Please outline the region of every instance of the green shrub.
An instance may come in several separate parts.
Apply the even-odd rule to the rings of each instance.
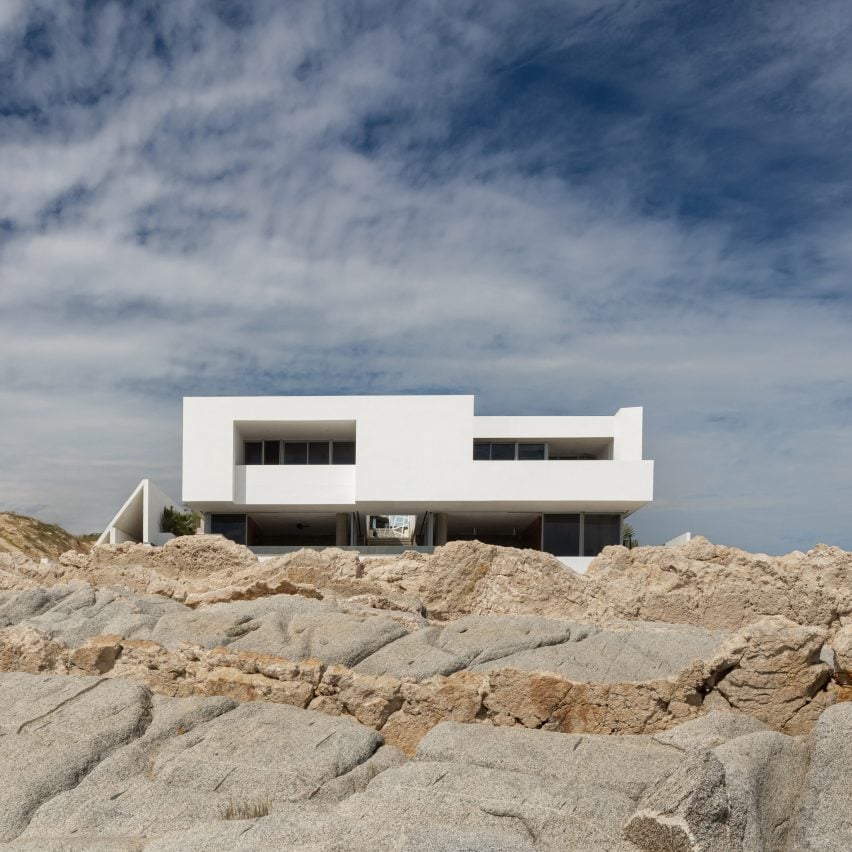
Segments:
[[[160,527],[162,532],[167,533],[171,533],[176,536],[195,535],[200,519],[199,515],[190,511],[186,512],[182,512],[174,507],[165,507],[162,514]]]
[[[639,546],[639,542],[635,535],[635,532],[633,528],[628,522],[623,525],[623,545],[629,549]]]

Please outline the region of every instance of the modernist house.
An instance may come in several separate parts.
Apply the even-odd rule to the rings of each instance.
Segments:
[[[247,545],[262,555],[303,547],[346,546],[377,554],[405,548],[429,549],[452,540],[469,540],[548,551],[581,571],[604,546],[621,542],[623,519],[653,499],[653,462],[642,458],[642,408],[622,408],[613,416],[476,416],[473,395],[419,396],[251,397],[192,397],[183,399],[183,502],[204,517],[204,530]]]

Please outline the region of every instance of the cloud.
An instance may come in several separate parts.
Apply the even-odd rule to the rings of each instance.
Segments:
[[[102,527],[138,479],[148,475],[179,495],[180,398],[183,394],[474,391],[480,413],[610,413],[622,405],[645,405],[647,454],[657,459],[657,502],[634,519],[641,540],[663,540],[689,527],[725,542],[773,552],[827,540],[852,548],[848,518],[850,343],[850,167],[841,131],[850,121],[852,75],[841,35],[850,29],[839,3],[808,10],[782,1],[767,16],[745,9],[599,3],[359,3],[252,4],[252,14],[236,14],[234,5],[200,1],[184,3],[32,3],[0,19],[0,118],[0,429],[0,501],[9,506],[44,505],[44,515],[82,532]]]

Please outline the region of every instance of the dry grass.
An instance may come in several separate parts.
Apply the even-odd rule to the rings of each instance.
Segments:
[[[271,807],[271,803],[269,799],[259,799],[255,800],[229,800],[227,804],[221,810],[221,818],[225,820],[242,820],[260,818],[268,815]]]
[[[55,559],[65,551],[72,550],[79,552],[89,552],[91,543],[82,541],[55,524],[48,524],[31,517],[20,515],[13,512],[0,512],[0,552],[22,553],[36,559],[43,556]]]

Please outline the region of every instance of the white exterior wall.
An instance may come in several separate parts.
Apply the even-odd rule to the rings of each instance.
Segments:
[[[559,562],[577,573],[585,574],[589,566],[595,557],[563,556],[558,556],[557,558]]]
[[[607,416],[475,416],[473,426],[473,438],[509,439],[518,438],[542,439],[563,437],[576,438],[615,438],[615,418]],[[621,411],[639,411],[640,443],[641,445],[641,409],[621,409]],[[638,458],[641,458],[641,449]]]
[[[344,511],[355,504],[355,466],[331,465],[255,465],[249,466],[237,465],[235,471],[234,501],[238,504],[300,505],[307,508],[341,507]]]
[[[392,501],[408,505],[423,502],[440,502],[464,491],[464,482],[460,468],[467,468],[472,462],[472,428],[474,400],[472,396],[422,396],[418,397],[360,397],[363,414],[357,418],[356,502],[368,504]]]
[[[471,462],[473,396],[460,396],[354,397],[291,397],[185,398],[184,403],[183,458],[183,498],[188,504],[210,506],[232,503],[239,505],[314,505],[334,505],[354,507],[355,502],[417,500],[428,500],[448,491],[448,481],[457,475],[457,465]],[[271,434],[279,422],[293,434],[293,424],[305,423],[305,437],[310,437],[311,424],[354,421],[357,458],[353,476],[342,473],[346,466],[276,466],[257,476],[257,465],[242,471],[236,462],[240,453],[239,423],[268,424]],[[279,499],[269,500],[273,490]]]
[[[642,408],[622,409],[613,417],[475,417],[473,396],[237,397],[186,398],[184,402],[183,461],[183,501],[201,511],[268,511],[292,509],[339,511],[383,511],[510,510],[631,512],[653,499],[653,461],[642,460]],[[271,438],[281,428],[291,437],[311,438],[311,430],[336,421],[343,428],[354,423],[356,462],[355,466],[323,465],[242,466],[240,429],[266,430]],[[578,461],[473,461],[473,438],[544,440],[566,438],[611,440],[612,460]]]
[[[179,502],[172,499],[153,482],[146,479],[140,482],[110,522],[97,541],[97,545],[106,543],[113,544],[132,542],[160,545],[173,538],[173,534],[160,532],[160,520],[164,508],[169,507],[181,508]]]
[[[613,418],[614,438],[613,460],[637,460],[642,458],[643,420],[643,411],[641,407],[621,408]]]

